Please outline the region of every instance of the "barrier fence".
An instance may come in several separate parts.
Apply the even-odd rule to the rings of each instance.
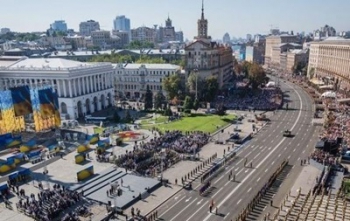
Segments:
[[[253,199],[247,206],[239,215],[236,219],[236,221],[245,221],[250,213],[253,211],[255,206],[260,202],[262,197],[266,194],[267,189],[271,186],[276,179],[278,175],[282,172],[285,166],[288,165],[288,161],[286,160],[282,162],[282,163],[269,179],[268,181],[263,187],[256,195]]]

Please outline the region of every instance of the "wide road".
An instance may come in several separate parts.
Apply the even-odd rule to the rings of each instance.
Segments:
[[[198,194],[198,190],[200,185],[198,181],[193,184],[194,190],[190,191],[182,190],[177,195],[170,199],[158,209],[159,219],[168,221],[213,220],[230,220],[235,218],[241,212],[264,185],[285,159],[289,160],[289,164],[300,164],[300,159],[308,159],[309,150],[313,148],[309,143],[318,138],[314,128],[311,124],[313,116],[313,103],[310,97],[299,87],[287,82],[280,81],[280,85],[285,95],[285,100],[289,100],[289,110],[279,110],[271,119],[271,124],[268,125],[261,131],[247,144],[238,152],[238,158],[232,163],[226,167],[225,171],[215,178],[212,182],[213,189],[209,196],[203,197]],[[213,200],[218,208],[219,215],[209,213],[208,208],[211,200]],[[284,138],[281,132],[287,129],[291,130],[296,135],[292,138]],[[232,170],[236,177],[236,182],[228,181],[228,175]],[[244,162],[245,158],[253,164],[253,168],[244,167]]]

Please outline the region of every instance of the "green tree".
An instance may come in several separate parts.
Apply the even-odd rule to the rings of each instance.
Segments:
[[[170,107],[167,107],[164,111],[163,115],[168,116],[172,116],[172,112]]]
[[[170,63],[173,64],[181,66],[183,69],[186,65],[186,63],[185,59],[178,59],[176,60],[171,60]]]
[[[266,74],[263,68],[259,65],[255,63],[252,63],[250,67],[248,73],[248,77],[250,81],[250,83],[253,89],[255,89],[260,85],[263,83],[266,83]]]
[[[199,74],[199,73],[192,72],[187,79],[186,85],[189,92],[190,91],[191,93],[195,93],[197,88],[197,94],[199,98],[202,98],[202,91],[204,90],[205,86],[205,80],[200,77]],[[196,85],[197,83],[197,87]]]
[[[121,120],[119,115],[117,111],[115,111],[113,115],[113,120],[115,123],[119,123],[120,121]]]
[[[308,73],[310,79],[313,79],[315,74],[315,68],[312,67],[312,69],[311,67]]]
[[[145,99],[144,106],[145,110],[149,110],[153,108],[153,94],[149,87],[149,85],[147,85],[147,87],[145,95]]]
[[[226,110],[225,106],[221,103],[219,103],[216,108],[216,114],[220,116],[222,116],[226,114]]]
[[[192,100],[190,96],[186,96],[184,101],[184,105],[183,106],[184,110],[191,110],[193,108],[193,104]]]
[[[154,43],[145,41],[146,42],[142,41],[143,42],[139,41],[132,41],[132,43],[131,41],[127,47],[129,49],[139,49],[150,48],[154,48]]]
[[[194,99],[196,100],[193,102],[193,110],[197,111],[199,107],[199,103],[198,99]]]
[[[217,94],[219,90],[219,85],[216,77],[212,76],[207,78],[206,77],[204,84],[204,89],[201,93],[203,94],[204,98],[205,101],[210,102],[214,100],[217,95]]]
[[[132,118],[129,110],[126,110],[124,121],[126,123],[130,123],[134,120]]]
[[[181,80],[179,76],[177,75],[171,75],[163,79],[162,85],[163,89],[167,92],[167,96],[169,100],[172,100],[174,97],[179,96],[179,91],[181,91]]]
[[[242,68],[242,71],[247,78],[249,74],[249,71],[251,68],[253,64],[252,63],[247,61],[243,61],[241,64]]]
[[[166,101],[165,97],[160,89],[155,96],[154,104],[154,108],[157,109],[162,109],[164,104],[166,103]]]
[[[162,58],[152,58],[149,56],[143,55],[143,56],[134,62],[137,63],[142,64],[146,63],[151,64],[163,64],[167,62]]]

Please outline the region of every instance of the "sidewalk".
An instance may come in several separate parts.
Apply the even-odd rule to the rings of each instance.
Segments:
[[[296,179],[291,189],[290,190],[289,201],[293,200],[295,198],[299,190],[301,195],[307,195],[310,190],[314,187],[316,181],[316,177],[320,176],[321,172],[322,172],[321,168],[319,168],[315,166],[310,162],[310,164],[303,167],[302,170]],[[280,206],[282,206],[283,210],[287,209],[283,204],[287,196],[285,195],[277,194],[277,195],[273,197],[273,206],[269,205],[267,205],[266,210],[265,208],[264,214],[275,214],[275,213]],[[288,206],[289,204],[287,203],[284,205]]]

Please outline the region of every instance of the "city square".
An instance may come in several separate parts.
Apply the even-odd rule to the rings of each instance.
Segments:
[[[160,2],[156,1],[115,3],[109,0],[103,3],[88,0],[82,3],[63,0],[59,2],[36,2],[16,4],[11,1],[1,3],[0,32],[0,220],[9,221],[102,221],[115,220],[138,221],[310,221],[349,221],[350,163],[350,114],[348,110],[350,102],[350,34],[347,23],[349,2],[319,4],[297,1],[292,4],[269,2],[254,2],[254,8],[245,1],[194,1]],[[334,20],[330,11],[335,11],[340,15]]]

